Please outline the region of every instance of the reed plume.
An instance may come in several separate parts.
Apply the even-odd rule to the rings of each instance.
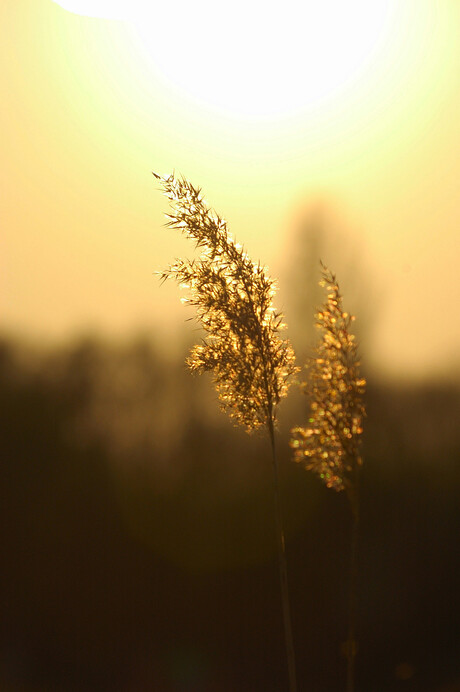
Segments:
[[[355,337],[349,329],[355,318],[343,309],[342,298],[336,276],[321,263],[323,276],[319,284],[326,289],[327,299],[316,315],[316,325],[321,334],[314,355],[307,364],[307,380],[303,386],[312,403],[307,427],[297,427],[292,430],[291,446],[294,450],[294,459],[319,476],[324,483],[338,492],[345,491],[349,499],[353,519],[352,526],[349,587],[349,627],[346,651],[347,659],[347,692],[354,692],[354,666],[356,653],[355,626],[357,568],[356,558],[359,517],[359,497],[358,474],[362,464],[361,439],[365,409],[363,398],[366,382],[360,375],[360,365]]]
[[[362,464],[360,448],[363,420],[365,413],[362,397],[365,387],[365,379],[359,376],[359,363],[356,341],[349,328],[355,317],[343,311],[342,298],[335,275],[323,266],[321,285],[327,289],[327,300],[316,314],[316,324],[321,334],[314,356],[307,364],[307,381],[303,385],[305,393],[311,398],[311,414],[306,428],[298,427],[292,430],[293,438],[290,445],[295,449],[294,458],[308,469],[316,473],[327,486],[338,491],[346,490],[353,506],[355,501],[353,497],[356,471]]]
[[[221,407],[238,423],[250,431],[264,427],[268,430],[271,445],[274,475],[275,515],[290,692],[296,692],[295,660],[291,626],[284,539],[278,490],[278,465],[275,446],[276,409],[281,399],[287,394],[290,378],[297,370],[293,351],[288,341],[279,336],[284,326],[281,314],[275,311],[272,302],[275,291],[275,284],[261,264],[253,262],[240,244],[236,243],[228,231],[226,221],[208,207],[199,189],[183,178],[177,178],[173,175],[162,177],[154,173],[171,205],[172,213],[168,214],[167,226],[179,230],[202,251],[198,259],[177,259],[168,269],[161,273],[161,280],[174,279],[190,292],[185,301],[196,308],[196,318],[205,331],[205,339],[193,348],[187,361],[191,371],[212,372]]]
[[[276,420],[276,406],[287,393],[289,377],[296,371],[294,354],[288,341],[280,338],[279,333],[284,327],[281,315],[273,308],[272,299],[275,294],[274,281],[269,278],[264,267],[252,261],[239,243],[235,242],[229,233],[225,221],[207,207],[199,189],[193,187],[185,178],[177,179],[171,175],[163,178],[154,174],[161,183],[165,194],[172,203],[173,213],[167,215],[169,227],[179,229],[203,251],[199,260],[178,260],[160,275],[163,280],[173,278],[184,288],[189,289],[189,297],[184,301],[195,307],[197,318],[206,332],[206,337],[201,344],[194,347],[187,362],[192,371],[212,371],[221,406],[239,424],[251,431]]]

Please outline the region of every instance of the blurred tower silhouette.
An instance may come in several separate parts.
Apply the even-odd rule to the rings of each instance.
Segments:
[[[309,356],[317,338],[314,315],[324,300],[324,292],[319,285],[320,275],[320,260],[336,274],[350,310],[357,318],[355,329],[361,353],[367,351],[371,333],[376,320],[374,280],[364,266],[361,249],[355,233],[347,231],[346,224],[337,219],[333,209],[326,202],[320,200],[300,209],[295,220],[292,238],[287,253],[287,261],[281,273],[280,292],[288,326],[288,333],[294,347],[299,365],[303,365]]]

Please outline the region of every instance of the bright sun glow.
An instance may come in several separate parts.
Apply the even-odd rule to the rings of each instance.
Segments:
[[[152,4],[137,0],[115,2],[111,0],[59,0],[58,4],[73,13],[132,22],[157,73],[193,98],[228,113],[257,118],[290,113],[302,107],[315,104],[332,96],[355,80],[385,43],[392,0],[320,0],[287,0],[283,3],[240,0],[219,4],[212,0],[183,0],[173,3],[162,2],[152,8]]]

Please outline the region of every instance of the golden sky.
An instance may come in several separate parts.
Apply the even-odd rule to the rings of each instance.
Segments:
[[[286,275],[286,263],[297,261],[293,241],[301,220],[320,201],[340,223],[363,265],[362,299],[371,296],[367,309],[373,311],[373,335],[365,357],[393,375],[446,373],[459,363],[460,335],[459,241],[460,181],[460,4],[455,0],[356,0],[347,4],[325,0],[326,11],[315,15],[314,3],[198,3],[199,21],[188,10],[191,4],[174,3],[175,13],[160,10],[149,17],[132,15],[130,22],[76,14],[89,3],[73,1],[73,13],[51,0],[2,0],[0,12],[1,160],[2,257],[0,303],[0,329],[48,341],[90,330],[119,336],[143,327],[161,340],[173,329],[179,334],[189,329],[176,286],[159,287],[153,271],[164,268],[176,256],[190,251],[185,240],[162,226],[166,204],[149,171],[181,173],[203,188],[206,198],[228,221],[233,234],[276,275]],[[339,241],[324,260],[334,269],[343,254]],[[134,1],[118,5],[131,8],[142,7]]]

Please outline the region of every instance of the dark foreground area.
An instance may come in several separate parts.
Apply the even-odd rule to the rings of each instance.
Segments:
[[[1,607],[0,689],[5,692],[94,691],[144,692],[284,692],[287,682],[274,530],[271,464],[267,440],[236,430],[219,412],[207,378],[192,378],[181,364],[170,364],[141,338],[118,348],[89,339],[65,348],[38,353],[6,338],[0,342],[1,549],[0,589]],[[460,387],[452,385],[398,386],[371,382],[368,388],[364,459],[361,483],[362,511],[359,552],[357,692],[453,692],[460,689]],[[351,518],[345,497],[323,487],[317,479],[290,461],[287,432],[291,423],[302,424],[306,404],[297,397],[283,409],[279,445],[291,603],[300,692],[339,692],[345,689],[345,661],[340,649],[347,635],[347,576]]]

